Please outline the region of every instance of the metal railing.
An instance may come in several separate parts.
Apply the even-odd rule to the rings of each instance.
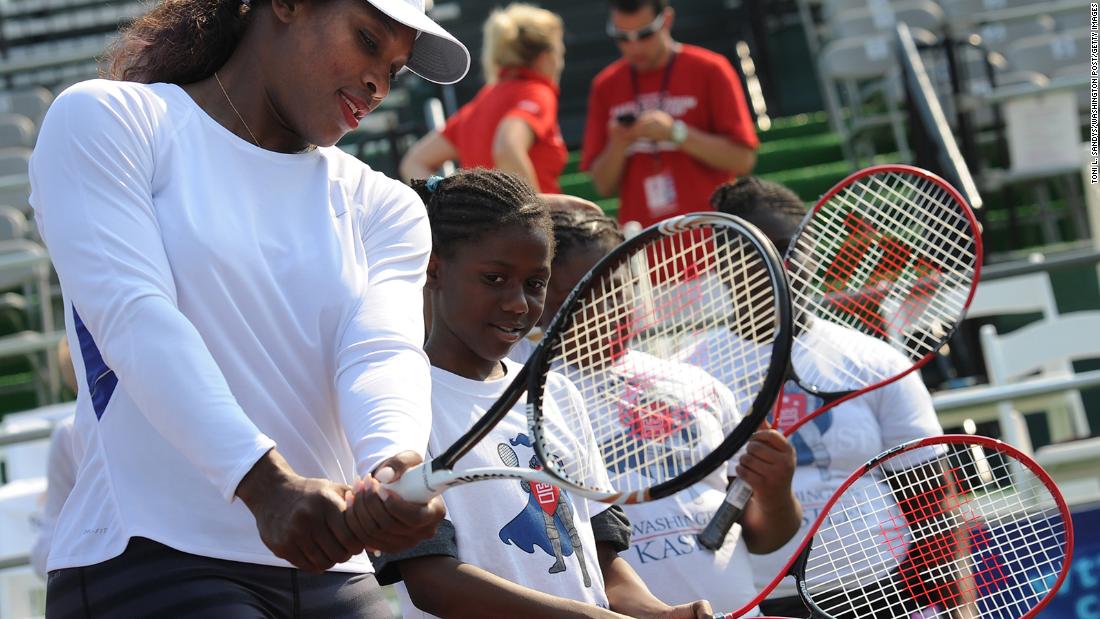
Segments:
[[[905,23],[899,23],[896,28],[895,41],[897,48],[906,91],[923,129],[924,134],[932,143],[941,172],[963,195],[975,210],[981,210],[983,202],[968,166],[960,151],[951,128],[948,123],[909,28]]]

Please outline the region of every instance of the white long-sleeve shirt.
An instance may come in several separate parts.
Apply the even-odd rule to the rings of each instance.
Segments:
[[[276,445],[298,474],[347,482],[372,470],[381,460],[407,448],[423,453],[430,430],[430,373],[420,345],[423,336],[421,293],[431,236],[424,208],[413,191],[333,147],[289,155],[263,150],[236,136],[212,119],[180,87],[94,80],[71,87],[58,97],[45,118],[31,164],[32,206],[59,276],[65,302],[65,320],[79,383],[75,433],[83,454],[72,494],[60,514],[48,569],[94,564],[120,554],[131,536],[147,537],[186,552],[215,558],[287,566],[261,543],[253,516],[233,494],[242,477],[265,452]],[[368,573],[372,566],[362,555],[332,569]]]

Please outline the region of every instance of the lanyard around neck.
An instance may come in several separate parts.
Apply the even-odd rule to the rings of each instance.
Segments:
[[[678,55],[676,51],[671,51],[669,59],[666,65],[662,78],[660,89],[657,96],[656,109],[663,111],[664,102],[668,91],[674,63]],[[640,98],[641,95],[637,70],[631,65],[630,70],[636,112],[641,114],[642,110]],[[659,149],[655,142],[652,154],[654,165],[659,169],[662,164]]]
[[[674,63],[678,55],[676,51],[671,51],[669,59],[665,67],[658,96],[656,109],[662,110],[665,97],[667,96]],[[638,112],[641,112],[640,92],[638,72],[633,66],[630,66],[630,73],[635,103]]]

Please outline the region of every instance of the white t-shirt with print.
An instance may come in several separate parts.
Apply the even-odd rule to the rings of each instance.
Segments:
[[[741,526],[733,526],[720,550],[715,553],[697,546],[695,537],[704,527],[725,496],[726,476],[725,467],[719,467],[703,480],[676,494],[656,501],[622,506],[632,526],[631,547],[620,554],[642,578],[656,597],[669,604],[680,604],[707,598],[715,609],[738,609],[753,598],[747,551],[740,541]],[[713,451],[726,438],[722,428],[732,428],[741,418],[737,399],[725,386],[706,373],[689,364],[667,361],[636,350],[631,350],[606,373],[592,378],[603,383],[619,380],[625,386],[614,405],[617,410],[590,410],[590,416],[610,415],[619,420],[622,408],[642,409],[655,404],[672,417],[693,419],[699,436],[692,441],[697,451],[695,460],[685,460],[675,456],[689,444],[674,434],[661,441],[652,441],[648,449],[668,448],[669,458],[654,460],[659,474],[666,476],[678,474],[680,468]],[[630,386],[641,381],[648,383],[644,402],[632,401]]]
[[[590,522],[591,518],[609,507],[546,485],[517,480],[492,480],[453,487],[443,495],[449,519],[455,527],[458,559],[521,585],[564,598],[586,602],[606,608],[608,604]],[[433,424],[429,444],[429,454],[440,454],[489,410],[522,366],[506,358],[507,375],[499,380],[483,381],[467,379],[433,366],[432,402]],[[456,471],[483,466],[539,466],[526,420],[525,399],[521,399],[507,416],[456,465]],[[547,378],[544,395],[544,416],[551,420],[560,415],[557,406],[584,406],[574,385],[559,375],[550,373]],[[431,617],[413,605],[404,583],[396,584],[405,619]],[[559,435],[550,450],[564,457],[572,442],[585,439]]]
[[[725,475],[720,468],[715,474],[683,491],[657,501],[624,506],[632,528],[631,547],[619,555],[630,563],[656,597],[669,604],[680,604],[706,598],[716,611],[729,611],[740,608],[756,595],[750,573],[749,554],[741,540],[741,526],[736,524],[731,528],[722,546],[713,552],[699,546],[696,537],[705,527],[725,497]]]
[[[826,503],[844,480],[871,458],[890,448],[913,439],[942,433],[930,396],[918,372],[913,372],[898,381],[838,405],[799,429],[790,439],[796,451],[798,464],[792,482],[792,488],[803,509],[802,529],[778,551],[764,555],[750,555],[757,589],[765,587],[785,565]],[[912,364],[887,344],[855,331],[822,321],[816,321],[808,345],[818,350],[824,348],[844,352],[846,371],[881,376],[894,375]],[[821,399],[804,391],[791,381],[785,385],[780,405],[781,427],[789,427],[793,421],[814,411],[822,405]],[[897,514],[897,505],[879,505],[864,507],[884,521]],[[774,592],[773,597],[797,596],[793,578],[786,578]],[[794,354],[796,368],[812,358],[803,346],[795,346]],[[722,368],[707,369],[722,376]],[[858,493],[858,485],[851,490]]]

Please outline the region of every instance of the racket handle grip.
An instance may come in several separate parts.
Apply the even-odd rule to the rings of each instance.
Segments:
[[[384,489],[395,493],[407,501],[425,504],[441,492],[435,490],[429,482],[428,478],[431,468],[429,463],[422,463],[405,471],[401,478],[394,482],[382,485]]]
[[[747,502],[752,495],[752,490],[746,483],[739,479],[735,479],[728,491],[725,499],[702,532],[698,534],[697,539],[700,545],[705,548],[714,551],[720,549],[732,525],[740,520]]]

